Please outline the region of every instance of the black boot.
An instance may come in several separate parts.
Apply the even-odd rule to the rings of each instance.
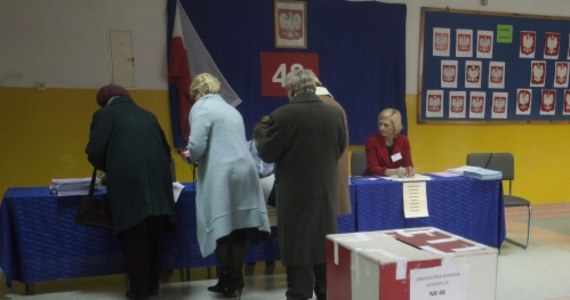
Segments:
[[[241,300],[241,292],[245,286],[244,279],[242,274],[232,273],[231,274],[231,275],[228,286],[226,288],[223,292],[223,296],[226,297],[230,297],[232,298],[237,296],[239,300],[240,298]]]
[[[207,287],[208,291],[216,293],[224,293],[227,287],[230,283],[231,277],[231,272],[229,271],[221,271],[220,274],[217,284],[213,286]]]

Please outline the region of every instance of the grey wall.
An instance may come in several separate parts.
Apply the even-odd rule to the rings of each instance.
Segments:
[[[132,47],[135,60],[135,88],[167,90],[166,73],[166,0],[0,0],[0,83],[0,87],[34,87],[37,81],[44,81],[50,88],[96,88],[112,81],[112,76],[109,41],[109,31],[130,31],[132,35]],[[570,0],[489,0],[486,6],[481,5],[480,0],[386,0],[381,2],[407,4],[407,79],[406,88],[407,94],[416,94],[418,86],[418,70],[420,19],[420,7],[448,7],[452,9],[475,10],[490,12],[516,13],[557,16],[570,16]]]

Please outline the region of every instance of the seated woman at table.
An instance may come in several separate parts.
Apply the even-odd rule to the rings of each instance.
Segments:
[[[396,109],[390,108],[386,108],[379,113],[378,118],[378,132],[368,137],[366,143],[365,152],[366,150],[367,166],[364,176],[386,176],[409,177],[415,175],[415,170],[413,166],[409,140],[404,135],[400,133],[403,128],[400,112]]]

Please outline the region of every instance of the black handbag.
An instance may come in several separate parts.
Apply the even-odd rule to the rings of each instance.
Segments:
[[[111,230],[113,229],[112,215],[110,205],[106,197],[101,196],[99,197],[94,196],[96,174],[96,170],[94,168],[90,184],[88,195],[81,197],[80,204],[75,219],[76,223],[83,225],[91,226]]]

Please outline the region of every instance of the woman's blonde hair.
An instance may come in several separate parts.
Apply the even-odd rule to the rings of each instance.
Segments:
[[[194,77],[189,89],[190,98],[196,101],[195,97],[199,94],[205,95],[210,94],[220,94],[220,83],[218,79],[212,75],[208,73],[200,73]]]
[[[391,121],[394,128],[396,134],[398,134],[402,131],[403,127],[401,113],[396,109],[390,108],[386,108],[380,112],[378,116],[378,120],[382,120],[382,119]]]

